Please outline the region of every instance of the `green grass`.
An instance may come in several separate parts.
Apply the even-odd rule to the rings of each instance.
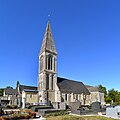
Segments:
[[[49,116],[45,117],[48,119],[46,120],[118,120],[116,119],[109,118],[98,116],[77,116],[69,115],[65,115],[63,116]]]

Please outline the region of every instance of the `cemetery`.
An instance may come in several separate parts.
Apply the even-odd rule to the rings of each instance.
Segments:
[[[0,101],[0,120],[19,119],[26,119],[39,118],[42,116],[48,119],[52,117],[52,119],[54,119],[53,117],[57,116],[61,118],[60,119],[64,117],[68,117],[68,119],[73,118],[73,115],[75,119],[79,118],[77,116],[96,116],[101,116],[105,117],[106,120],[110,118],[112,118],[109,120],[119,119],[120,117],[120,106],[115,106],[117,107],[111,106],[106,106],[108,107],[102,106],[104,105],[99,102],[95,101],[88,105],[89,104],[81,104],[83,103],[79,101],[81,100],[77,100],[70,102],[69,101],[69,105],[65,102],[53,102],[52,104],[48,102],[43,104],[44,103],[29,104],[24,102],[24,104],[20,106],[19,104],[10,104],[7,99],[3,99],[1,96],[2,99]],[[95,120],[91,117],[92,119],[90,120]],[[12,99],[14,97],[13,95]],[[14,103],[14,102],[15,101],[11,102]],[[100,119],[101,118],[97,119],[100,120]]]
[[[104,113],[107,113],[104,116],[106,120],[110,118],[112,119],[109,120],[115,120],[113,119],[112,118],[116,118],[116,119],[120,118],[120,106],[113,107],[109,107],[105,109],[106,108],[101,107],[101,104],[98,102],[93,103],[90,105],[80,105],[82,104],[78,101],[74,102],[71,102],[69,107],[57,108],[57,110],[54,106],[38,105],[26,106],[28,107],[24,109],[18,108],[8,108],[2,105],[0,105],[0,120],[4,120],[19,119],[31,119],[39,117],[40,118],[42,116],[46,118],[46,119],[53,118],[53,120],[55,116],[60,117],[64,117],[73,118],[77,119],[79,115],[79,117],[87,116],[91,116],[91,117],[92,118],[92,116],[101,116],[102,115],[102,117]],[[101,114],[101,115],[99,114],[100,112]],[[98,120],[100,120],[100,118],[98,119]],[[91,119],[92,120],[94,120],[95,119]],[[82,120],[84,120],[83,118]]]

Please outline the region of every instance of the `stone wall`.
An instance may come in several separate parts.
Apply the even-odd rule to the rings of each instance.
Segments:
[[[100,92],[91,92],[91,93],[88,99],[90,99],[90,104],[94,102],[99,102],[104,105],[105,104],[104,97],[104,93]]]
[[[48,101],[53,102],[55,102],[55,91],[53,90],[49,90],[48,93]]]
[[[26,103],[37,103],[38,101],[38,93],[26,93]]]

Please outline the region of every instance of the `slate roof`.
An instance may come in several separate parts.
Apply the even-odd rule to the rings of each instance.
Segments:
[[[80,94],[84,93],[83,94],[89,95],[90,93],[83,83],[78,81],[70,80],[63,78],[58,77],[57,80],[57,84],[59,88],[62,93],[69,93]]]
[[[24,89],[25,93],[26,92],[38,93],[38,90],[32,90]]]
[[[20,85],[19,87],[20,91],[24,91],[29,92],[27,91],[32,92],[37,92],[37,87],[33,86]]]
[[[97,87],[86,85],[85,85],[87,89],[91,92],[102,92],[101,89],[100,91],[98,87]]]
[[[5,88],[4,91],[6,95],[18,95],[18,90],[17,89]]]
[[[51,27],[50,26],[50,22],[48,21],[45,34],[44,35],[44,36],[41,49],[40,50],[40,54],[45,51],[48,50],[55,53],[56,54],[57,54],[55,46],[54,41],[52,34]]]

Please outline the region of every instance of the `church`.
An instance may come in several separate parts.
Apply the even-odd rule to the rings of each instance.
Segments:
[[[26,104],[31,104],[36,105],[34,104],[47,105],[53,105],[53,106],[65,104],[69,106],[70,102],[81,101],[79,102],[83,105],[89,105],[93,103],[94,102],[100,102],[101,104],[105,104],[104,99],[104,93],[102,92],[96,87],[88,85],[83,85],[85,84],[79,81],[72,80],[65,78],[58,77],[57,72],[57,53],[55,43],[53,38],[52,31],[50,26],[50,22],[48,21],[42,44],[39,54],[38,76],[38,86],[31,86],[21,85],[18,81],[17,84],[17,88],[16,86],[18,96],[17,99],[17,101],[18,105],[23,107],[24,108]],[[8,95],[7,93],[6,96]]]

